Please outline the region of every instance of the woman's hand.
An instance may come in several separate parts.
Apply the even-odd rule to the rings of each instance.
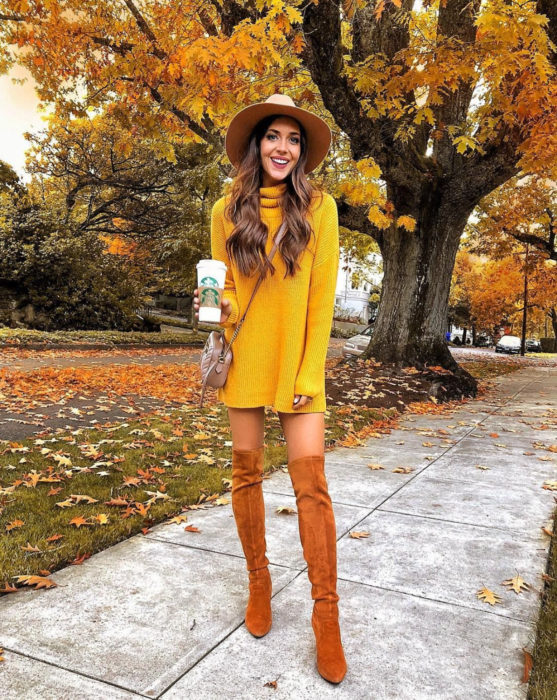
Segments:
[[[297,409],[305,405],[311,401],[313,397],[308,396],[295,394],[294,399],[293,406],[296,410]]]
[[[230,300],[222,298],[221,301],[221,317],[219,321],[220,324],[225,323],[232,312],[232,305]],[[194,289],[194,295],[193,299],[195,314],[196,318],[198,318],[199,305],[198,288]]]

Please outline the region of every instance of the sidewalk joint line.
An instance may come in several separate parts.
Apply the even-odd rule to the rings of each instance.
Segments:
[[[245,556],[236,554],[229,552],[224,552],[211,549],[204,547],[171,541],[165,539],[147,535],[144,537],[150,541],[159,542],[175,546],[182,547],[193,550],[200,550],[211,553],[220,555],[233,557],[242,561],[245,561]],[[303,570],[286,564],[281,564],[271,561],[268,563],[278,567],[298,572]]]
[[[4,650],[24,658],[30,659],[67,672],[77,676],[83,677],[111,687],[117,688],[124,691],[129,692],[139,697],[152,699],[152,697],[131,689],[127,687],[114,682],[99,678],[93,675],[80,671],[72,669],[55,662],[47,661],[31,654],[16,650],[3,645],[1,646]]]
[[[463,521],[437,517],[433,515],[424,515],[417,513],[412,513],[404,511],[379,507],[376,509],[380,512],[405,515],[411,517],[416,517],[433,520],[443,523],[445,522],[453,524],[462,525],[468,527],[476,527],[485,530],[496,530],[501,532],[524,536],[525,534],[524,530],[509,528],[493,525],[486,525],[479,523],[471,523]],[[531,535],[525,535],[531,540],[537,542],[537,539]]]
[[[369,583],[338,576],[338,580],[346,581],[353,584],[360,585],[393,593],[400,595],[413,597],[418,599],[450,606],[472,611],[482,614],[488,614],[493,615],[500,619],[508,620],[508,619],[525,624],[529,624],[530,620],[515,617],[511,615],[503,615],[494,610],[488,609],[484,610],[479,608],[468,606],[467,605],[425,596],[415,593],[409,592]]]

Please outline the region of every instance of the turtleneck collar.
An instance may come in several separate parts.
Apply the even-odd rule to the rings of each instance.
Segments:
[[[272,186],[262,187],[259,188],[260,196],[260,206],[264,208],[271,209],[278,208],[280,205],[280,201],[287,187],[287,182],[282,182]]]

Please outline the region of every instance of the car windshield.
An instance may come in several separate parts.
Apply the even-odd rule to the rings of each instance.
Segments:
[[[501,339],[501,344],[512,346],[519,346],[521,342],[520,338],[512,336],[506,336]]]
[[[360,335],[371,336],[372,332],[372,328],[371,327],[367,327],[367,328],[363,330],[360,334]]]

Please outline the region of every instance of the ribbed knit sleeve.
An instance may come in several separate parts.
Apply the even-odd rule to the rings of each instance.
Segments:
[[[222,197],[213,205],[211,217],[211,250],[212,258],[224,262],[227,266],[223,298],[230,300],[232,307],[232,311],[226,322],[218,324],[224,328],[233,327],[238,320],[239,314],[239,307],[237,297],[235,284],[231,268],[230,260],[225,246],[226,240],[224,225],[224,211],[225,199]]]
[[[338,214],[336,202],[331,195],[325,192],[311,275],[307,313],[305,346],[302,362],[295,381],[294,393],[313,397],[322,390],[326,356],[328,348],[334,310],[335,294],[339,263],[339,245]]]

